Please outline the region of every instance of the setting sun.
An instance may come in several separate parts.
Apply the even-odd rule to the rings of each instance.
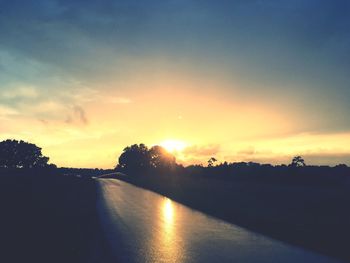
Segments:
[[[172,153],[175,152],[179,152],[183,150],[187,146],[185,142],[177,140],[166,140],[162,142],[159,144],[167,150],[167,151]]]

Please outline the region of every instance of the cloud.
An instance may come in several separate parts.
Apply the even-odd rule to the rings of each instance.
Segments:
[[[78,105],[76,105],[72,107],[72,112],[68,113],[66,117],[65,122],[67,124],[72,124],[77,122],[87,125],[89,122],[85,112],[84,108]]]
[[[26,98],[32,99],[33,98],[37,98],[39,95],[39,93],[37,89],[33,87],[29,86],[19,86],[21,87],[12,88],[2,91],[0,96],[4,99]]]
[[[42,114],[40,113],[53,114],[61,114],[62,111],[66,108],[64,104],[63,104],[58,101],[56,101],[49,99],[41,101],[38,103],[32,103],[32,107],[28,107],[28,109],[32,111],[33,113]]]
[[[100,2],[92,0],[18,0],[0,1],[0,116],[14,120],[5,124],[17,133],[38,126],[39,130],[32,138],[40,138],[44,125],[53,130],[65,129],[78,131],[84,123],[103,129],[124,126],[126,138],[134,139],[139,136],[153,136],[156,128],[160,132],[175,128],[190,132],[187,124],[192,122],[197,130],[208,134],[211,130],[213,142],[223,142],[243,131],[244,135],[259,133],[266,134],[247,115],[245,109],[225,110],[220,103],[216,116],[206,118],[205,126],[201,126],[198,116],[202,109],[211,107],[194,99],[186,112],[184,100],[177,100],[172,113],[168,116],[179,116],[175,126],[157,118],[151,120],[158,125],[149,125],[146,113],[155,109],[156,116],[166,115],[171,109],[164,109],[164,113],[155,107],[157,98],[150,100],[151,106],[134,94],[146,95],[150,89],[168,87],[173,92],[166,95],[168,100],[174,100],[179,90],[193,88],[199,96],[205,95],[205,88],[233,104],[236,99],[249,102],[256,111],[255,116],[263,116],[261,107],[267,105],[282,116],[290,126],[282,124],[280,120],[273,122],[263,117],[262,127],[267,123],[283,128],[276,128],[276,132],[335,131],[350,129],[349,104],[350,99],[349,78],[350,31],[349,4],[345,1],[321,1],[255,0],[189,1],[157,0],[141,1],[109,0]],[[211,156],[229,155],[233,151],[235,159],[264,157],[258,144],[255,149],[243,146],[254,144],[250,139],[242,138],[243,147],[223,145],[192,146],[184,151],[189,160],[199,158],[206,160]],[[138,129],[134,124],[144,121],[147,131]],[[16,120],[23,117],[27,122],[21,128]],[[294,144],[280,151],[289,153]],[[98,118],[109,124],[102,128]],[[194,142],[201,135],[195,130]],[[126,106],[135,101],[131,110]],[[322,139],[316,144],[325,144]]]
[[[183,150],[183,154],[186,156],[200,157],[213,156],[214,156],[219,153],[220,149],[220,146],[217,144],[213,144],[215,145],[210,145],[200,146],[196,145],[187,147]]]
[[[335,165],[343,163],[345,164],[349,164],[350,156],[350,152],[346,153],[319,153],[303,154],[302,156],[305,160],[307,164],[309,163],[317,165]]]
[[[256,154],[256,151],[254,147],[253,146],[249,146],[251,147],[248,147],[239,151],[238,150],[238,155],[246,155],[250,156]]]
[[[85,110],[80,106],[76,106],[78,105],[74,106],[73,111],[74,111],[74,115],[77,116],[80,121],[84,124],[88,124],[88,119],[87,119]]]
[[[263,154],[259,154],[250,156],[244,155],[235,155],[225,156],[224,159],[233,162],[256,162],[260,163],[281,164],[290,164],[294,156],[301,155],[307,164],[312,165],[329,165],[333,166],[341,163],[349,164],[350,157],[350,153],[344,153],[340,152],[338,153],[334,152],[334,153],[330,152],[326,153],[318,153],[309,153],[287,154],[283,153],[277,154],[278,153]]]
[[[14,108],[3,105],[0,104],[0,118],[8,117],[9,116],[17,115],[20,113],[15,109]]]
[[[39,122],[46,126],[49,125],[49,121],[44,119],[38,119]]]

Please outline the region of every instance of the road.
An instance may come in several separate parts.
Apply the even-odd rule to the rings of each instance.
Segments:
[[[191,209],[156,193],[136,187],[120,180],[110,179],[98,179],[100,186],[99,213],[108,242],[116,261],[125,263],[144,262],[148,263],[159,262],[174,262],[178,263],[187,262],[218,262],[223,263],[227,262],[262,263],[296,263],[323,263],[340,262],[335,260],[294,247],[285,244],[211,217]]]

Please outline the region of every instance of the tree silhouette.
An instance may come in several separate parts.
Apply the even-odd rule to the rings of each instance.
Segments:
[[[151,166],[155,168],[171,168],[175,166],[176,164],[176,158],[162,147],[157,145],[155,146],[153,146],[150,150],[149,149]]]
[[[208,161],[208,167],[213,167],[214,163],[217,162],[217,159],[213,157],[211,157]]]
[[[34,144],[22,141],[12,140],[6,140],[1,142],[0,143],[0,168],[39,168],[48,167],[49,158],[42,155],[41,149]]]
[[[146,145],[142,144],[135,144],[125,148],[119,158],[119,163],[117,166],[119,169],[131,172],[141,171],[150,168],[150,154],[148,149]]]
[[[306,166],[304,159],[300,156],[295,156],[292,160],[292,161],[290,165],[292,167],[302,167]]]
[[[116,169],[133,174],[145,172],[151,169],[172,169],[177,165],[175,157],[167,151],[161,146],[154,146],[149,149],[146,145],[142,144],[135,144],[125,148],[119,158],[119,162]]]

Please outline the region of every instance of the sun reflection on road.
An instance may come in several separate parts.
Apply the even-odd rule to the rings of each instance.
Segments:
[[[180,263],[185,261],[186,255],[186,251],[184,245],[184,241],[181,237],[182,228],[181,225],[181,209],[179,209],[178,205],[168,198],[164,197],[157,199],[157,205],[153,211],[157,213],[157,217],[155,229],[150,236],[151,238],[148,242],[149,246],[149,250],[147,252],[147,257],[148,259],[144,262],[159,262]]]
[[[165,222],[165,226],[167,227],[171,227],[173,223],[174,219],[174,208],[171,200],[167,198],[165,198],[163,205],[163,217]]]
[[[173,201],[168,198],[163,198],[160,204],[159,211],[160,215],[159,235],[157,239],[159,248],[158,253],[159,253],[158,258],[159,262],[182,262],[184,253],[182,245],[179,241],[177,235],[178,230],[177,227],[178,211]]]

